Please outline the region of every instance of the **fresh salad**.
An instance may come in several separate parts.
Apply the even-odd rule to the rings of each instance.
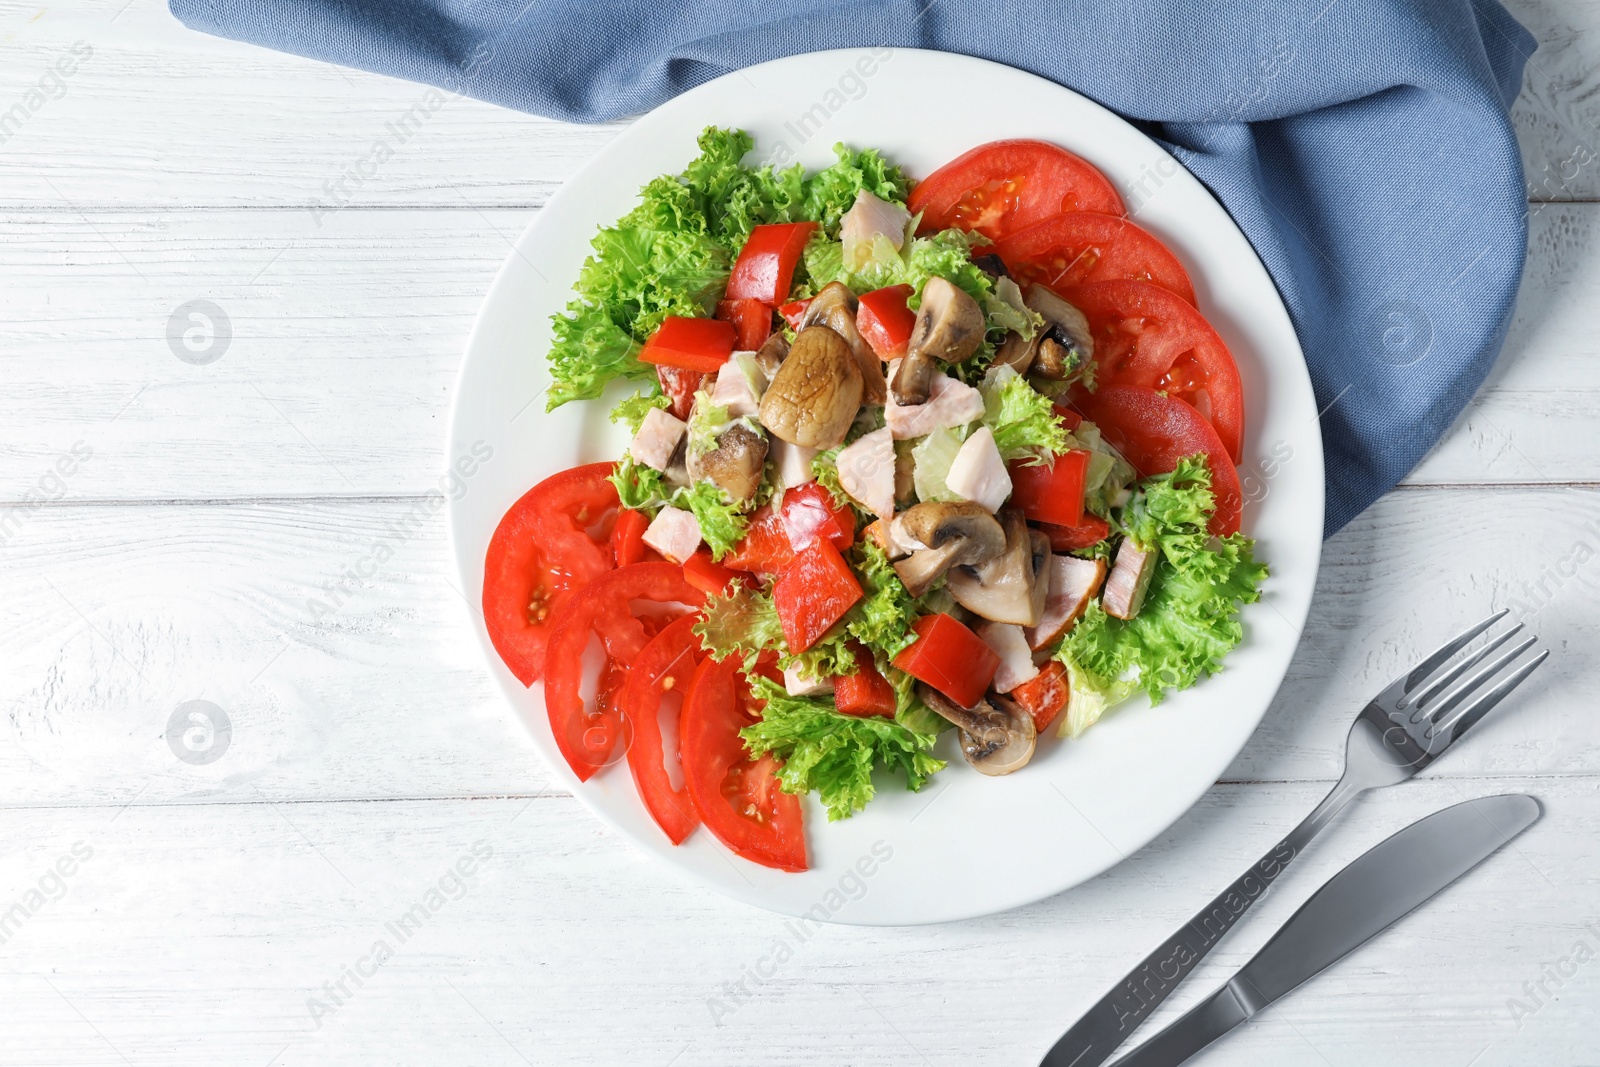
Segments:
[[[743,132],[708,128],[684,173],[650,181],[632,212],[597,234],[566,313],[554,317],[549,407],[604,398],[633,439],[620,458],[566,470],[537,484],[506,513],[488,546],[482,609],[496,650],[524,685],[541,679],[553,738],[580,781],[625,757],[646,809],[675,844],[702,826],[741,857],[787,871],[807,868],[800,795],[815,791],[831,820],[851,817],[890,781],[916,791],[957,757],[985,775],[1015,774],[1036,758],[1048,730],[1072,739],[1139,690],[1153,703],[1214,673],[1244,634],[1237,615],[1267,574],[1240,527],[1241,380],[1228,349],[1200,312],[1185,268],[1159,240],[1129,220],[1114,186],[1087,161],[1042,141],[1002,141],[977,147],[916,183],[876,151],[837,147],[838,162],[816,173],[745,165],[753,141]]]

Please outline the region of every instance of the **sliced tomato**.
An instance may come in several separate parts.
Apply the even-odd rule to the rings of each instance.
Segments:
[[[829,541],[840,551],[850,548],[855,539],[855,518],[853,510],[847,505],[839,504],[828,489],[814,481],[785,492],[781,510],[785,529],[792,545],[797,551],[807,548],[813,540],[820,537]]]
[[[772,307],[758,300],[748,298],[724,300],[717,305],[716,317],[733,324],[735,328],[737,349],[743,351],[757,351],[770,336],[772,327]]]
[[[1010,695],[1034,720],[1036,732],[1042,735],[1066,706],[1069,698],[1069,685],[1064,665],[1058,660],[1051,659],[1036,676],[1011,691]]]
[[[1239,531],[1242,493],[1238,475],[1227,449],[1212,427],[1190,404],[1147,388],[1121,385],[1100,387],[1096,392],[1077,399],[1082,414],[1097,425],[1106,438],[1143,477],[1172,471],[1182,458],[1204,452],[1210,464],[1215,507],[1209,531],[1221,537]]]
[[[783,304],[777,308],[778,314],[787,322],[791,329],[798,330],[812,299],[808,298]]]
[[[911,625],[918,638],[893,659],[894,666],[936,689],[963,707],[973,707],[981,699],[991,683],[1000,661],[999,656],[971,630],[950,615],[940,613],[919,617]]]
[[[805,222],[759,225],[754,227],[735,261],[729,277],[726,294],[727,299],[754,299],[774,307],[785,301],[790,289],[794,270],[812,233],[817,229],[817,223]]]
[[[927,234],[952,227],[982,233],[993,241],[1059,214],[1070,212],[1099,212],[1114,215],[1126,214],[1120,197],[1107,178],[1089,162],[1052,144],[1031,140],[1001,140],[978,146],[936,170],[913,188],[907,203],[912,213],[922,213],[918,233]]]
[[[1074,527],[1082,520],[1085,482],[1091,452],[1075,449],[1055,457],[1053,465],[1031,465],[1022,459],[1007,465],[1013,488],[1012,505],[1022,510],[1026,517],[1035,521]]]
[[[652,616],[647,621],[633,616],[633,602],[641,601],[698,606],[704,597],[685,581],[681,567],[665,562],[635,564],[600,575],[564,606],[550,636],[544,694],[547,714],[557,746],[580,781],[585,781],[613,759],[625,737],[620,705],[600,699],[593,709],[586,707],[581,690],[584,655],[592,635],[599,636],[608,660],[605,671],[623,671],[634,662],[665,616]]]
[[[772,593],[775,608],[790,652],[796,654],[811,648],[863,595],[860,583],[843,557],[830,541],[818,538],[807,548],[799,552],[774,583]]]
[[[1110,534],[1109,522],[1094,515],[1084,515],[1079,524],[1073,526],[1039,523],[1039,527],[1048,537],[1053,551],[1060,554],[1089,547],[1107,538]]]
[[[733,657],[721,662],[707,657],[696,670],[680,716],[682,763],[688,790],[708,831],[736,854],[755,863],[788,871],[807,870],[801,806],[798,797],[782,792],[775,772],[782,766],[774,757],[751,760],[738,731],[756,721],[742,706],[737,665]]]
[[[722,561],[723,565],[736,570],[764,574],[775,574],[793,558],[794,553],[780,510],[767,503],[753,512],[744,537]]]
[[[631,509],[623,509],[618,512],[612,532],[612,545],[615,565],[619,567],[660,557],[644,543],[642,538],[651,520],[645,513]]]
[[[1181,263],[1161,241],[1126,218],[1093,212],[1077,212],[1060,215],[1011,233],[996,245],[996,251],[1022,289],[1035,282],[1060,290],[1095,282],[1119,280],[1146,281],[1173,292],[1192,305],[1196,303],[1192,283]]]
[[[849,647],[853,653],[856,669],[855,673],[837,677],[834,682],[835,687],[834,696],[836,709],[843,714],[862,716],[875,715],[893,717],[897,706],[896,691],[877,669],[873,654],[860,641],[850,641]]]
[[[673,729],[669,743],[662,733],[661,708],[673,693],[681,701],[702,658],[700,641],[692,629],[699,616],[691,615],[674,620],[644,647],[632,665],[621,701],[632,738],[626,757],[638,791],[649,813],[674,844],[680,844],[699,824],[699,817],[686,783],[675,789],[667,765],[669,760],[681,769],[678,740],[681,729]]]
[[[905,355],[915,320],[915,313],[908,308],[908,300],[914,291],[912,286],[902,284],[879,289],[866,293],[859,298],[856,322],[857,330],[882,360],[888,361]]]
[[[725,593],[738,576],[736,571],[714,561],[709,550],[702,548],[695,551],[683,565],[684,577],[689,584],[707,595]]]
[[[525,686],[541,677],[553,619],[570,597],[595,577],[613,568],[613,556],[609,538],[619,503],[615,486],[608,480],[613,464],[596,463],[570,469],[545,479],[522,496],[504,515],[490,541],[485,560],[482,608],[490,638],[502,661]]]
[[[731,355],[736,341],[736,331],[732,324],[718,319],[668,316],[646,342],[639,354],[639,359],[648,363],[704,373],[716,373]]]
[[[663,393],[670,399],[670,413],[686,422],[691,413],[695,396],[705,382],[707,375],[699,371],[693,371],[658,364],[656,371]]]
[[[1226,345],[1200,313],[1177,295],[1156,285],[1138,281],[1105,281],[1065,290],[1062,295],[1086,314],[1093,337],[1097,384],[1128,385],[1163,391],[1195,408],[1215,428],[1234,464],[1240,459],[1244,428],[1244,399],[1238,369]]]

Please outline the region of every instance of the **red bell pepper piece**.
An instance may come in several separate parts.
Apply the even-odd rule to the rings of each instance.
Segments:
[[[648,340],[638,356],[644,362],[706,373],[716,373],[727,360],[735,348],[736,332],[732,324],[716,319],[668,316]]]
[[[618,513],[612,535],[612,544],[616,567],[621,567],[646,560],[647,554],[652,558],[660,558],[641,541],[651,519],[642,512],[625,508]]]
[[[1073,431],[1084,421],[1081,415],[1069,407],[1058,404],[1052,405],[1055,414],[1062,419],[1065,427],[1069,432]]]
[[[894,666],[936,689],[963,707],[974,707],[983,697],[992,681],[1000,661],[998,654],[967,627],[949,615],[940,613],[920,617],[911,624],[918,639],[893,659]]]
[[[811,648],[863,595],[861,586],[841,554],[828,540],[819,538],[797,555],[774,584],[772,592],[774,603],[790,653],[799,653]]]
[[[837,503],[831,492],[819,483],[812,482],[785,492],[782,504],[783,523],[791,542],[798,550],[809,546],[811,539],[822,538],[831,542],[834,547],[842,551],[851,547],[855,539],[855,517],[851,507]]]
[[[707,376],[703,373],[670,366],[658,365],[655,370],[663,392],[670,400],[670,413],[681,420],[687,421],[692,411],[694,397],[704,383]]]
[[[755,299],[774,307],[784,301],[790,289],[794,270],[813,231],[818,228],[815,222],[760,225],[754,227],[734,263],[726,291],[727,299]]]
[[[709,550],[701,547],[683,565],[685,580],[692,586],[708,594],[725,593],[737,576],[736,572],[714,561]]]
[[[857,640],[848,644],[855,657],[856,673],[836,677],[834,694],[836,709],[843,714],[862,716],[880,715],[893,718],[897,704],[895,690],[877,669],[872,653]]]
[[[777,308],[777,312],[788,324],[793,330],[798,330],[807,309],[811,302],[811,298],[786,303]]]
[[[1105,520],[1090,514],[1084,516],[1079,525],[1069,526],[1042,523],[1038,526],[1048,536],[1053,552],[1063,553],[1089,547],[1107,538],[1110,533],[1109,523]]]
[[[752,515],[744,537],[723,560],[723,565],[736,570],[765,574],[776,574],[794,557],[794,551],[780,511],[769,504],[757,509]]]
[[[1008,465],[1013,487],[1012,505],[1021,509],[1026,517],[1033,520],[1063,526],[1076,526],[1082,521],[1085,481],[1090,454],[1087,450],[1074,449],[1055,457],[1053,466],[1028,465],[1026,461],[1018,460]]]
[[[858,331],[880,358],[886,361],[905,355],[916,316],[906,305],[914,290],[912,286],[902,284],[873,291],[860,296],[856,322]]]
[[[737,349],[743,351],[757,351],[770,336],[772,327],[772,310],[769,305],[753,299],[729,299],[717,303],[716,318],[733,324],[735,328]]]
[[[1010,696],[1033,718],[1036,731],[1042,735],[1069,702],[1069,684],[1064,665],[1058,660],[1050,660],[1036,676],[1011,691]]]

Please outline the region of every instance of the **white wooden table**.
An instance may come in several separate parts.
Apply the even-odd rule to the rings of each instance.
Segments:
[[[1529,266],[1515,327],[1493,378],[1437,451],[1400,487],[1329,543],[1308,630],[1278,701],[1223,781],[1159,840],[1093,882],[1017,913],[937,928],[824,928],[758,981],[750,973],[785,934],[783,919],[711,895],[644,859],[557,788],[482,672],[449,567],[442,515],[408,538],[385,531],[435,484],[457,363],[476,308],[515,233],[616,127],[570,127],[464,100],[450,102],[331,213],[327,190],[425,90],[186,32],[157,0],[84,0],[0,8],[0,111],[26,103],[0,147],[0,520],[0,1064],[401,1064],[1027,1064],[1115,977],[1308,810],[1335,774],[1355,703],[1442,636],[1515,597],[1557,655],[1514,704],[1431,774],[1358,803],[1224,944],[1158,1020],[1170,1019],[1250,955],[1316,885],[1363,849],[1424,812],[1473,795],[1529,790],[1546,804],[1544,820],[1464,883],[1220,1045],[1203,1062],[1479,1066],[1600,1064],[1600,722],[1595,713],[1600,537],[1600,189],[1595,0],[1517,0],[1513,10],[1542,40],[1516,110],[1534,202]],[[174,709],[196,699],[221,707],[232,727],[225,753],[206,765],[179,761],[165,738]],[[224,309],[232,334],[214,362],[181,361],[169,340],[169,317],[197,298]],[[394,552],[374,575],[343,577],[378,538]],[[350,593],[330,617],[309,604],[342,580]],[[388,927],[421,903],[419,927],[402,942]]]

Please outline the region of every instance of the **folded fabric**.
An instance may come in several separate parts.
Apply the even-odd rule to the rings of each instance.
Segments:
[[[1526,194],[1509,113],[1534,39],[1493,0],[1220,0],[1203,4],[1172,1],[793,0],[777,7],[748,0],[702,0],[693,4],[538,0],[170,0],[173,13],[193,29],[457,90],[502,105],[570,121],[600,121],[640,113],[705,80],[779,56],[828,48],[879,45],[941,49],[996,60],[1064,84],[1143,124],[1213,191],[1254,244],[1288,304],[1316,388],[1327,455],[1327,533],[1332,534],[1412,469],[1467,403],[1491,367],[1509,324],[1526,248]]]

